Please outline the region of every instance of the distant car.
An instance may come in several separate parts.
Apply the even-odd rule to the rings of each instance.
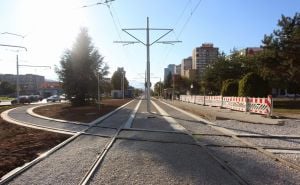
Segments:
[[[37,102],[42,100],[41,96],[39,95],[30,95],[29,98],[31,102]]]
[[[56,101],[60,102],[61,100],[59,96],[58,95],[55,95],[51,96],[47,98],[47,102],[56,102]]]
[[[59,96],[60,98],[60,100],[66,100],[66,96],[67,95],[63,94]]]
[[[30,104],[31,102],[31,101],[29,97],[30,96],[19,96],[19,103],[24,104],[26,103]],[[18,100],[17,102],[18,98],[17,98],[11,101],[11,103],[12,105],[17,104]]]

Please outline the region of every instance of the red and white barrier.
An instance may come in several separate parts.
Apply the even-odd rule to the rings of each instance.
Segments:
[[[249,106],[249,112],[257,113],[260,114],[271,115],[272,101],[272,96],[270,95],[266,98],[248,98]]]
[[[219,107],[245,112],[250,112],[259,114],[270,115],[272,114],[272,96],[269,95],[267,98],[257,98],[237,97],[233,97],[211,96],[198,96],[184,95],[180,95],[180,100],[186,102],[198,104],[202,105],[206,105]]]

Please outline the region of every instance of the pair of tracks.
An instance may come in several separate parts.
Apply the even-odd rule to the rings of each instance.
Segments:
[[[90,134],[84,133],[89,129],[96,125],[92,125],[88,128],[82,131],[77,133],[73,136],[64,142],[47,152],[45,155],[41,156],[29,164],[13,174],[3,179],[1,179],[0,184],[4,184],[8,182],[18,175],[25,171],[29,168],[46,158],[51,154],[58,150],[69,143],[77,138],[82,135],[93,135],[102,137],[109,138],[102,152],[98,155],[89,169],[81,180],[79,184],[88,184],[90,180],[93,176],[95,172],[101,164],[107,153],[117,139],[129,139],[120,137],[119,134],[122,130],[133,130],[138,131],[175,133],[176,134],[183,132],[169,131],[154,130],[144,129],[134,129],[130,128],[135,116],[134,116],[139,106],[139,102],[135,107],[135,108],[130,115],[127,121],[120,125],[116,130],[115,135],[111,136],[103,134]],[[222,133],[223,134],[241,142],[245,144],[250,148],[255,149],[269,157],[275,160],[279,161],[288,166],[296,169],[300,171],[300,169],[298,165],[285,160],[279,158],[275,156],[271,153],[246,141],[232,133],[230,130],[222,128],[199,117],[169,105],[165,104],[189,116],[195,120],[200,122]],[[217,156],[208,149],[208,147],[198,141],[193,132],[193,131],[185,129],[184,134],[190,135],[195,141],[195,145],[202,147],[210,156],[235,178],[241,184],[250,184],[249,182],[240,175],[239,176],[239,172],[226,163],[218,156]],[[114,115],[120,110],[124,108],[127,104],[113,112],[105,116],[96,124],[101,126],[101,122]],[[165,143],[165,141],[150,139],[143,140],[141,139],[135,139],[141,141],[160,142]],[[168,115],[163,115],[164,117],[168,117]],[[185,125],[180,125],[183,127]],[[101,128],[106,128],[105,126]],[[179,144],[184,144],[183,142]]]

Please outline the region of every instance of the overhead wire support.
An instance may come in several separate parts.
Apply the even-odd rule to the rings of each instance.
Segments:
[[[182,42],[180,41],[160,41],[160,40],[171,32],[173,31],[173,29],[157,28],[149,28],[149,17],[147,17],[147,27],[145,28],[130,28],[122,29],[122,31],[123,31],[136,40],[137,41],[114,41],[114,43],[131,44],[140,43],[146,46],[147,52],[147,61],[146,65],[147,75],[147,84],[146,82],[147,90],[146,94],[147,100],[147,112],[151,113],[150,104],[150,46],[156,43],[168,44],[172,44]],[[154,30],[159,31],[168,31],[154,41],[152,42],[150,42],[150,37],[149,32]],[[146,31],[146,43],[129,32],[130,31]]]
[[[93,4],[87,5],[85,5],[81,6],[81,8],[85,8],[99,5],[109,5],[107,4],[116,0],[106,0],[103,2],[98,2]]]

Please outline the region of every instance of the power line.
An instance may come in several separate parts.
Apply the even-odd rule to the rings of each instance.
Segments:
[[[80,6],[82,7],[80,8],[84,8],[91,7],[101,5],[109,5],[107,4],[116,0],[106,0],[103,2],[99,2],[87,5]]]
[[[199,0],[195,7],[194,8],[191,12],[190,15],[187,19],[185,23],[184,23],[182,28],[179,33],[178,38],[179,38],[187,25],[195,12],[198,8],[200,4],[202,1],[203,0]]]
[[[177,36],[174,30],[173,32],[174,34],[178,41],[179,39],[186,27],[189,22],[194,14],[198,8],[202,1],[203,0],[199,0],[197,4],[194,7],[190,13],[190,14],[184,23],[178,35]],[[169,49],[167,52],[166,56],[164,57],[164,61],[166,61],[166,60],[171,52],[171,51],[173,47],[171,48],[170,46]],[[184,8],[183,12],[185,12],[186,9],[191,1],[192,0],[189,0]],[[179,20],[175,23],[178,24]],[[184,14],[182,12],[182,15],[180,17]]]

